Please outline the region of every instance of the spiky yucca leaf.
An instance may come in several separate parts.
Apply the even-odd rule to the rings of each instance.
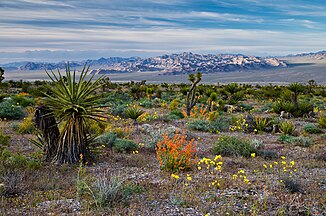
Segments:
[[[89,71],[89,67],[84,66],[84,67],[80,74],[79,81],[76,77],[76,70],[71,73],[69,64],[66,69],[66,76],[64,77],[58,69],[58,76],[52,70],[51,73],[47,73],[52,82],[50,85],[51,93],[46,95],[45,104],[54,115],[58,121],[60,121],[63,125],[63,129],[61,131],[55,156],[53,160],[58,163],[75,163],[79,161],[81,153],[84,159],[89,154],[88,149],[88,134],[86,124],[86,119],[98,119],[101,115],[101,111],[99,103],[100,97],[96,92],[101,86],[100,82],[102,78],[100,78],[92,82],[93,76],[90,79],[86,80]]]

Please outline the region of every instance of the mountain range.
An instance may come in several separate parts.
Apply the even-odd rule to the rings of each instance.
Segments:
[[[239,54],[196,54],[188,52],[177,54],[171,54],[148,58],[132,57],[128,58],[116,57],[102,58],[95,60],[73,61],[69,62],[71,68],[79,68],[84,66],[85,64],[91,66],[92,70],[91,73],[96,74],[126,73],[139,72],[158,72],[163,75],[171,75],[186,74],[198,72],[206,73],[238,71],[255,70],[288,67],[287,63],[279,58],[271,57],[262,57],[250,56]],[[24,71],[29,70],[47,70],[64,69],[68,63],[63,61],[58,63],[34,62],[14,62],[0,65],[2,67],[6,70],[20,70]],[[307,53],[290,56],[310,56],[311,58],[322,59],[326,58],[326,51],[322,51],[315,53]]]

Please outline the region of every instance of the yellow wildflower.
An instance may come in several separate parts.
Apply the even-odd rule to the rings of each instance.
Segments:
[[[257,155],[254,153],[252,153],[251,156],[253,158]]]
[[[181,178],[180,177],[180,176],[175,174],[171,174],[171,177],[177,179]]]

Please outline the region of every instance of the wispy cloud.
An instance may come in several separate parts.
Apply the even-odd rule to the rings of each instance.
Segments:
[[[74,52],[76,57],[85,56],[87,52],[91,55],[108,53],[108,55],[120,54],[125,55],[139,55],[162,54],[168,52],[192,51],[205,53],[210,52],[232,52],[252,54],[263,54],[267,55],[325,49],[326,27],[326,3],[321,0],[312,1],[298,0],[276,0],[272,1],[254,0],[208,0],[198,1],[176,0],[160,0],[156,1],[144,0],[110,0],[98,0],[93,2],[78,0],[57,1],[53,0],[1,0],[0,5],[0,45],[1,59],[5,53],[24,52],[28,50],[46,50],[42,55],[46,57],[55,56],[54,52],[61,52],[63,56],[72,57]]]

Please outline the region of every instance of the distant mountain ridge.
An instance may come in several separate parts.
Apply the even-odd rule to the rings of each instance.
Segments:
[[[321,50],[323,51],[316,52],[304,53],[293,55],[288,55],[288,57],[308,57],[318,60],[326,59],[326,50]]]
[[[147,58],[133,57],[127,58],[117,57],[101,58],[96,60],[74,61],[70,62],[70,67],[75,68],[81,67],[86,64],[93,68],[92,73],[97,74],[123,73],[142,72],[157,71],[164,75],[188,74],[198,72],[206,73],[223,72],[235,71],[256,70],[271,68],[283,67],[287,66],[286,62],[276,58],[249,56],[240,54],[196,54],[189,52],[183,52],[185,53],[164,55],[160,56]],[[22,62],[20,63],[11,63],[2,65],[5,69],[28,70],[49,70],[62,69],[66,67],[67,62],[52,63],[36,62]]]

